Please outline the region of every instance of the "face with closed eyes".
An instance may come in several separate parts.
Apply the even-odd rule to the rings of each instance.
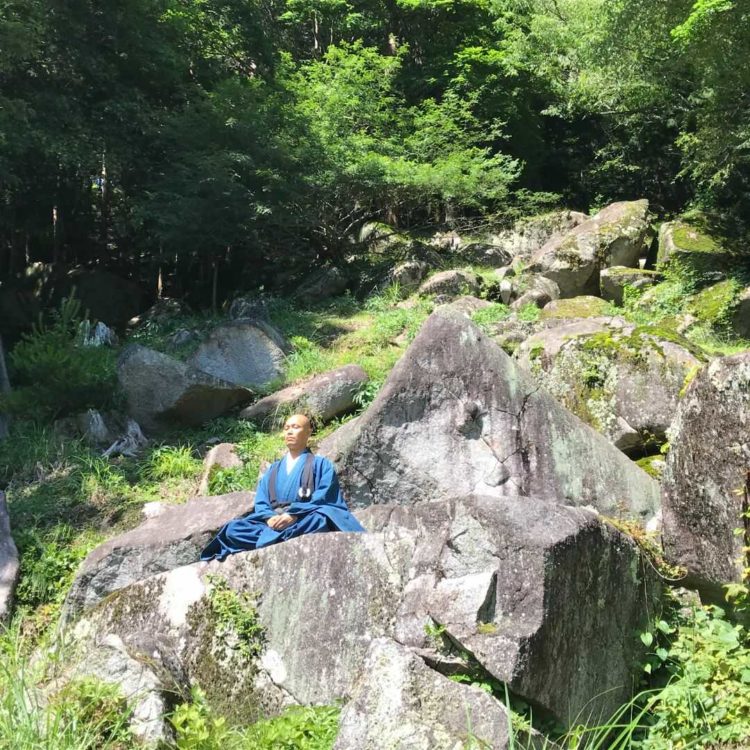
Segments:
[[[297,414],[289,417],[286,421],[284,425],[282,434],[287,448],[293,453],[298,453],[302,451],[306,448],[312,431],[310,421],[305,415]]]

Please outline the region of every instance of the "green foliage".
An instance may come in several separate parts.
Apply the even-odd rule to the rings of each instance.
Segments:
[[[369,380],[359,385],[353,397],[354,402],[360,410],[365,410],[375,399],[383,384],[382,381]]]
[[[51,666],[46,652],[39,652],[33,668],[27,662],[29,645],[24,639],[17,619],[9,628],[0,634],[0,750],[133,750],[140,745],[132,735],[128,726],[131,715],[129,704],[115,687],[90,678],[75,680],[45,695],[43,691],[44,669]]]
[[[200,691],[195,689],[191,703],[182,704],[175,709],[170,719],[176,734],[175,742],[178,750],[331,750],[337,736],[339,711],[338,707],[325,706],[307,707],[292,707],[279,717],[263,720],[243,729],[228,727],[223,717],[215,717],[209,709]]]
[[[740,625],[729,622],[723,611],[716,607],[703,607],[695,610],[690,619],[678,629],[677,636],[667,654],[672,679],[655,698],[652,708],[656,720],[643,746],[648,750],[666,750],[691,746],[707,747],[721,743],[742,743],[750,734],[750,644],[747,631]]]
[[[472,320],[487,333],[491,333],[494,326],[498,323],[508,319],[511,313],[510,308],[506,305],[499,303],[494,303],[487,307],[481,308],[472,313]]]
[[[80,302],[70,297],[54,312],[50,323],[39,322],[14,348],[10,355],[12,376],[19,387],[3,398],[6,408],[15,415],[45,421],[89,408],[111,408],[116,401],[115,355],[108,347],[84,347],[80,341],[79,328],[82,320]]]
[[[224,717],[216,717],[211,712],[200,689],[193,688],[191,702],[178,705],[170,717],[170,721],[175,731],[175,743],[178,750],[238,750],[242,747],[241,740],[236,730],[228,727]]]
[[[18,606],[32,609],[47,604],[61,604],[78,566],[93,546],[93,539],[79,536],[70,526],[60,524],[43,533],[35,528],[21,528],[15,533],[20,555],[20,580],[16,590],[16,599]]]
[[[260,750],[331,750],[338,734],[340,709],[335,706],[292,707],[278,718],[261,721],[250,727],[245,734],[245,747]]]
[[[517,313],[518,320],[525,322],[537,322],[541,316],[541,310],[533,303],[528,303],[520,308]]]
[[[259,621],[256,607],[257,603],[257,595],[252,595],[246,592],[237,592],[230,588],[226,580],[218,576],[211,576],[209,580],[211,585],[209,600],[218,639],[235,650],[245,658],[252,659],[261,653],[265,639],[264,630]]]
[[[143,470],[145,478],[158,482],[173,479],[194,479],[200,474],[202,467],[202,462],[194,456],[193,450],[190,445],[162,445],[152,450],[145,460]]]

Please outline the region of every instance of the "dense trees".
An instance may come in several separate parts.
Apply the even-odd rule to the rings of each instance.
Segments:
[[[551,192],[570,205],[584,209],[611,199],[646,195],[668,212],[682,209],[692,201],[734,220],[738,230],[748,207],[750,122],[749,11],[736,0],[367,0],[0,0],[0,279],[10,280],[34,261],[106,265],[154,283],[158,275],[207,301],[217,285],[268,283],[275,263],[337,258],[350,253],[364,221],[382,219],[405,225],[458,221],[467,216],[507,216],[535,195],[543,202]]]

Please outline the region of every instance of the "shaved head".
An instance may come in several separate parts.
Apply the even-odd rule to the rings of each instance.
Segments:
[[[294,414],[285,421],[282,432],[284,439],[286,445],[293,457],[305,450],[312,432],[312,427],[310,419],[305,414]]]
[[[306,415],[302,414],[294,414],[287,418],[285,422],[285,426],[292,423],[292,422],[296,422],[302,426],[312,429],[311,421]]]

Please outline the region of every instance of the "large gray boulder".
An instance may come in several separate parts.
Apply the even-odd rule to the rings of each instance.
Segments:
[[[390,639],[380,638],[374,640],[368,652],[361,678],[355,685],[351,701],[346,705],[340,720],[340,730],[333,750],[381,750],[385,748],[409,750],[460,750],[473,746],[504,750],[510,746],[509,728],[511,719],[504,705],[479,687],[455,682],[432,669],[411,650]],[[527,748],[542,747],[542,738],[534,745],[525,733],[517,739]]]
[[[620,318],[599,318],[593,317],[535,333],[520,346],[516,353],[520,365],[532,373],[540,384],[562,404],[626,453],[641,453],[657,448],[666,441],[666,434],[675,416],[681,391],[687,378],[705,362],[705,357],[689,342],[676,334],[661,330],[633,325]]]
[[[747,528],[743,513],[747,511],[748,469],[750,462],[750,352],[714,360],[695,376],[681,401],[672,431],[671,446],[663,479],[664,524],[664,546],[671,560],[687,569],[688,584],[698,588],[703,596],[713,601],[722,601],[722,584],[742,581],[743,546],[747,545],[747,532],[737,535],[734,530]]]
[[[525,218],[520,220],[510,229],[493,236],[489,240],[492,246],[499,247],[506,256],[526,264],[540,248],[553,237],[564,235],[589,218],[586,214],[569,210],[562,210]]]
[[[269,324],[261,320],[239,319],[217,326],[201,344],[189,359],[188,364],[221,380],[237,385],[248,387],[264,387],[281,377],[283,373],[286,354],[290,349],[278,331]]]
[[[191,426],[199,425],[249,401],[253,394],[249,389],[221,380],[191,366],[144,346],[133,344],[126,347],[121,354],[117,366],[118,380],[127,398],[129,414],[147,431],[158,431],[175,424]]]
[[[113,592],[150,576],[195,562],[203,548],[226,522],[252,510],[254,494],[246,492],[234,492],[225,495],[193,498],[183,505],[171,506],[154,518],[150,518],[135,529],[115,537],[96,547],[84,560],[68,593],[63,610],[63,620],[69,620],[95,605]]]
[[[5,493],[0,490],[0,625],[8,620],[12,611],[14,590],[20,573],[18,554],[11,532]]]
[[[343,271],[336,267],[325,267],[309,275],[297,288],[297,294],[300,299],[305,299],[314,302],[320,302],[343,293],[349,284],[349,280]]]
[[[721,280],[737,263],[737,259],[724,247],[721,239],[713,235],[704,227],[683,219],[663,223],[660,227],[658,237],[657,267],[662,267],[674,262],[680,264],[685,272],[691,273],[706,279]]]
[[[570,505],[591,505],[608,514],[625,512],[645,518],[654,515],[659,505],[659,486],[599,434],[561,406],[469,319],[456,312],[438,311],[429,318],[401,360],[397,363],[372,405],[347,432],[346,440],[323,441],[318,450],[335,461],[347,499],[355,506],[394,502],[410,505],[477,492],[502,497],[519,494],[546,498]]]
[[[415,699],[428,683],[450,689],[411,658],[415,655],[436,672],[481,676],[507,685],[511,693],[533,703],[540,715],[565,723],[608,714],[630,696],[634,665],[644,649],[636,634],[644,626],[661,591],[655,576],[632,541],[599,520],[593,512],[530,498],[475,497],[416,506],[379,506],[360,516],[371,533],[311,535],[258,551],[234,555],[222,563],[198,563],[150,578],[118,591],[87,612],[72,631],[82,657],[76,671],[85,672],[89,664],[103,662],[118,649],[135,662],[141,682],[144,664],[161,685],[134,695],[134,703],[156,702],[166,689],[185,694],[193,684],[201,687],[210,705],[233,721],[246,722],[281,711],[285,705],[331,703],[355,695],[350,714],[345,717],[340,748],[351,747],[355,736],[367,743],[386,713],[406,711],[421,738],[441,702],[437,696],[421,709]],[[364,671],[379,651],[381,675],[411,673],[402,693],[379,689]],[[438,738],[457,731],[455,706],[434,729]],[[502,708],[471,696],[467,704],[501,719]],[[367,724],[357,729],[356,718],[369,704],[376,707]],[[475,717],[482,734],[492,731],[483,718]]]
[[[562,297],[599,294],[599,273],[602,268],[613,266],[637,267],[639,258],[646,255],[650,230],[647,200],[611,204],[563,236],[553,237],[534,255],[529,266],[529,271],[541,274],[557,283]]]
[[[341,367],[280,390],[243,409],[239,414],[242,419],[263,423],[281,422],[295,410],[302,410],[308,413],[321,423],[325,423],[353,409],[355,405],[355,394],[370,379],[361,366],[352,364]]]

